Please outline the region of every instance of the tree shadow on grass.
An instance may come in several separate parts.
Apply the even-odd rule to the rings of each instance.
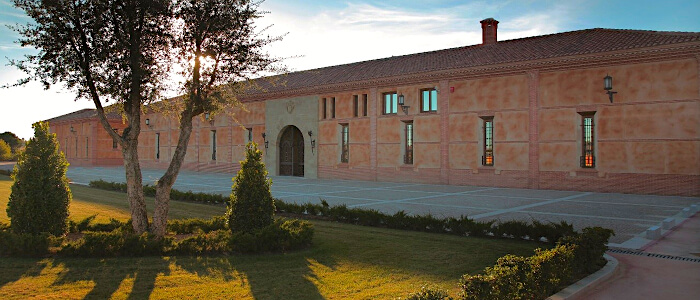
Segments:
[[[25,276],[29,277],[38,276],[47,265],[47,262],[38,258],[12,258],[2,257],[0,260],[0,288],[8,284],[16,281]]]
[[[92,281],[95,285],[85,297],[85,299],[106,299],[112,297],[119,289],[125,279],[133,277],[133,285],[130,291],[118,291],[128,295],[128,299],[145,299],[149,297],[154,289],[156,277],[161,274],[168,275],[170,262],[161,257],[146,257],[132,258],[121,257],[104,259],[94,258],[87,259],[81,258],[58,258],[54,260],[54,265],[61,265],[65,268],[53,285],[61,285],[81,281]]]
[[[327,258],[322,261],[318,261],[312,257],[310,249],[282,254],[269,254],[199,257],[174,257],[170,260],[184,270],[202,277],[221,278],[228,282],[237,281],[250,291],[250,295],[255,299],[324,299],[315,283],[319,281],[311,267],[311,263],[322,264],[326,267],[334,268],[335,262]]]

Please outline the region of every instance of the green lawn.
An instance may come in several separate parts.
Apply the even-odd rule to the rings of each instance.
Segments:
[[[139,299],[147,298],[162,299],[183,298],[224,299],[393,299],[419,289],[422,284],[429,283],[449,291],[456,296],[458,280],[463,273],[479,273],[483,268],[494,264],[497,258],[506,254],[529,255],[539,244],[513,240],[472,238],[367,227],[319,221],[314,221],[316,232],[313,246],[307,250],[281,254],[192,257],[156,257],[93,259],[75,258],[54,258],[34,259],[0,258],[0,299],[23,299],[27,298],[56,299],[94,298]],[[128,208],[124,194],[71,185],[74,197],[70,216],[78,219],[98,212],[100,220],[128,218]],[[173,201],[170,210],[172,218],[207,217],[223,213],[225,208]],[[11,181],[7,176],[0,176],[0,221],[8,222],[5,212]]]

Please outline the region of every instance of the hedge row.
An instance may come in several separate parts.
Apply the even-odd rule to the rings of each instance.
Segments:
[[[0,255],[5,256],[10,256],[33,257],[42,256],[48,254],[50,245],[52,245],[56,239],[47,233],[36,235],[25,233],[17,234],[7,230],[0,230]]]
[[[487,221],[478,221],[462,216],[458,218],[451,217],[445,218],[436,218],[430,214],[424,215],[410,215],[403,211],[399,211],[392,215],[369,209],[349,208],[345,205],[329,206],[325,200],[321,200],[321,204],[314,204],[308,203],[304,204],[288,203],[276,199],[275,204],[279,212],[301,215],[322,216],[330,220],[358,225],[386,227],[388,228],[459,235],[507,237],[512,238],[524,238],[539,241],[543,238],[553,243],[565,236],[571,235],[575,232],[572,225],[565,222],[555,223],[544,223],[534,220],[530,223],[515,220],[503,222]]]
[[[225,216],[216,216],[210,219],[195,219],[197,218],[168,220],[167,225],[168,232],[176,234],[208,233],[214,231],[228,229]],[[111,232],[117,229],[126,232],[134,231],[130,220],[120,221],[112,218],[108,223],[92,223],[97,215],[93,215],[79,221],[69,220],[69,232],[73,233],[84,232]]]
[[[306,204],[287,203],[276,198],[275,205],[277,212],[292,214],[302,216],[319,216],[329,220],[358,225],[381,227],[406,230],[475,236],[490,236],[528,239],[538,241],[545,239],[551,243],[555,243],[562,237],[571,235],[575,232],[572,225],[566,222],[554,223],[545,223],[534,220],[530,222],[514,221],[497,222],[493,221],[476,221],[464,216],[457,218],[437,218],[431,215],[409,215],[404,210],[391,215],[371,209],[349,208],[345,205],[329,206],[325,200],[321,200],[321,204],[304,203]],[[170,199],[206,203],[222,203],[229,198],[216,194],[195,193],[172,190]],[[100,180],[90,182],[90,187],[126,192],[126,183],[114,183]],[[148,186],[144,186],[145,193]]]
[[[229,229],[212,231],[208,233],[202,233],[177,241],[171,237],[159,239],[149,234],[138,235],[120,230],[109,232],[86,232],[81,239],[64,245],[59,254],[68,256],[91,257],[130,256],[169,255],[192,255],[230,253],[254,253],[295,250],[310,246],[314,230],[312,224],[306,221],[277,219],[273,224],[252,233],[231,233]]]
[[[522,257],[509,255],[499,258],[495,266],[486,268],[483,275],[464,275],[461,280],[461,298],[466,300],[477,299],[544,299],[548,297],[570,283],[573,279],[590,273],[596,270],[605,262],[603,255],[607,248],[606,243],[614,231],[598,227],[585,228],[582,233],[563,238],[555,248],[545,250],[537,249],[532,257]]]
[[[222,204],[227,202],[229,197],[217,194],[210,194],[198,192],[196,193],[191,191],[183,192],[172,188],[171,193],[171,200],[196,202],[208,204]],[[126,183],[107,182],[100,179],[96,181],[91,181],[88,186],[92,187],[107,190],[123,192],[126,193],[127,189]],[[144,196],[155,197],[156,191],[156,187],[151,185],[143,185]]]

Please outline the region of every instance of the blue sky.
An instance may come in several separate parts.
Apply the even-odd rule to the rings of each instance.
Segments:
[[[438,0],[416,1],[390,0],[377,1],[291,0],[266,0],[261,9],[271,12],[260,20],[260,28],[273,24],[269,32],[273,34],[287,34],[283,41],[274,44],[268,49],[271,54],[281,57],[295,57],[286,60],[285,64],[293,70],[301,70],[392,56],[477,44],[481,42],[480,20],[491,17],[500,21],[498,35],[501,40],[598,27],[605,28],[700,32],[700,1],[614,1],[581,1],[577,0],[551,1],[466,1]],[[39,84],[33,83],[27,86],[0,90],[0,132],[11,131],[23,138],[32,137],[31,123],[85,108],[93,108],[91,102],[84,100],[74,101],[74,95],[58,86],[45,92]],[[7,65],[8,59],[17,59],[28,53],[35,53],[34,49],[22,49],[13,42],[18,36],[4,25],[28,22],[23,12],[13,8],[10,0],[0,0],[0,85],[14,82],[23,75]]]

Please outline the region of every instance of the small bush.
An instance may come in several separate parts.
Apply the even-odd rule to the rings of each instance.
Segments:
[[[110,232],[88,232],[84,233],[83,237],[75,242],[66,244],[60,252],[62,254],[71,256],[88,257],[136,256],[162,255],[168,251],[173,247],[173,240],[167,237],[159,239],[154,236],[147,233],[140,235],[115,230]]]
[[[605,260],[603,256],[607,248],[606,244],[610,237],[615,235],[613,230],[599,227],[589,227],[583,229],[582,233],[564,237],[559,242],[560,245],[575,245],[574,256],[575,257],[573,269],[581,272],[590,273],[598,269],[605,264]]]
[[[230,242],[231,238],[231,234],[229,230],[217,230],[207,233],[199,234],[195,236],[187,238],[177,243],[175,247],[172,251],[172,254],[183,254],[194,255],[218,253],[225,253],[231,251]]]
[[[447,292],[433,287],[425,286],[424,284],[419,292],[410,293],[406,300],[452,300],[453,298],[449,296]]]
[[[36,257],[48,254],[52,239],[52,237],[47,233],[36,234],[22,233],[17,234],[3,229],[0,233],[0,255],[7,256]]]
[[[177,234],[187,234],[200,232],[207,233],[214,231],[227,229],[226,222],[226,218],[222,216],[216,216],[209,220],[197,219],[169,220],[167,225],[168,227],[168,231],[173,232]]]
[[[274,200],[271,195],[270,188],[272,182],[267,175],[268,173],[262,160],[262,153],[254,142],[249,142],[246,147],[246,157],[244,161],[241,161],[241,168],[233,180],[234,181],[226,214],[228,218],[228,225],[232,232],[249,232],[266,227],[272,223],[275,210]]]

